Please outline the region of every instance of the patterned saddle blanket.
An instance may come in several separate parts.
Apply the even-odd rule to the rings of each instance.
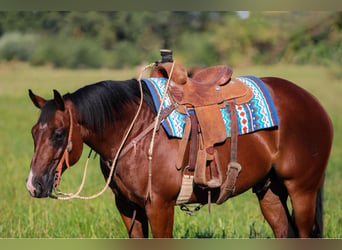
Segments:
[[[275,107],[271,97],[265,85],[262,80],[254,76],[245,76],[243,77],[238,77],[238,79],[247,85],[253,92],[254,96],[248,103],[237,105],[235,105],[238,123],[238,131],[239,135],[251,133],[260,130],[268,128],[276,127],[279,125],[279,121]],[[183,136],[183,131],[186,120],[186,115],[178,112],[175,109],[162,123],[162,125],[169,137],[182,138]],[[143,80],[147,86],[152,96],[156,110],[158,110],[165,90],[166,78],[144,78]],[[220,111],[226,128],[227,136],[229,138],[231,134],[230,122],[231,124],[228,106],[226,106],[220,109]],[[163,109],[171,105],[171,100],[168,95],[167,95],[163,104]]]

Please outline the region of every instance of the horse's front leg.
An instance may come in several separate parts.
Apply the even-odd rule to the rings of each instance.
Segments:
[[[116,204],[127,230],[130,238],[147,238],[148,236],[148,222],[147,217],[144,210],[128,201],[124,198],[118,197],[120,196],[115,196]]]
[[[161,198],[156,195],[152,196],[152,201],[148,200],[146,204],[146,212],[149,221],[153,237],[156,238],[172,238],[173,236],[174,211],[174,201],[168,202]]]

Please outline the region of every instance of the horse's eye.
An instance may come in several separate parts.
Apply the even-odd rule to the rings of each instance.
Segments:
[[[59,129],[55,130],[52,136],[52,140],[56,142],[62,142],[64,139],[66,135],[66,131],[63,129]]]

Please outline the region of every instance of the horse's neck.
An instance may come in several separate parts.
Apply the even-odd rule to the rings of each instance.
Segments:
[[[121,135],[125,133],[124,129],[127,125],[122,122],[118,124],[112,125],[106,127],[102,133],[98,132],[94,132],[93,130],[83,127],[81,128],[84,143],[86,144],[105,159],[111,159],[115,153],[117,149],[117,145],[119,144],[121,139]]]
[[[81,128],[81,132],[83,136],[83,141],[91,148],[96,152],[101,155],[102,158],[108,160],[112,160],[117,152],[120,145],[129,128],[136,113],[136,109],[133,109],[129,112],[125,112],[125,115],[116,120],[112,123],[108,123],[103,132],[96,132],[88,128],[84,127]],[[145,104],[139,116],[134,125],[134,126],[127,139],[128,142],[138,134],[141,129],[149,125],[154,118],[153,114]]]

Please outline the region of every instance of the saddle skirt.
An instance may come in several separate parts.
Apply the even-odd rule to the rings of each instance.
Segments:
[[[238,123],[238,134],[241,135],[268,128],[276,127],[279,125],[279,121],[273,101],[265,85],[262,80],[254,76],[246,76],[242,77],[238,77],[237,79],[248,86],[254,94],[252,99],[248,102],[243,104],[235,104]],[[168,135],[169,137],[182,138],[187,115],[174,110],[162,123],[162,126]],[[146,78],[142,79],[147,86],[152,96],[155,108],[158,110],[165,91],[165,86],[167,78]],[[227,137],[231,137],[230,116],[228,105],[221,107],[220,109],[221,115],[225,125]],[[162,108],[165,108],[171,105],[172,101],[167,94]]]

